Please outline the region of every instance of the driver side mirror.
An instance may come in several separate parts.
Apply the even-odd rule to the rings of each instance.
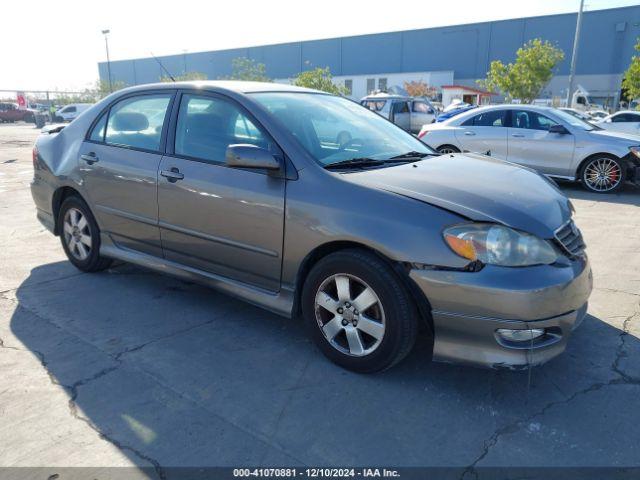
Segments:
[[[281,167],[281,163],[272,153],[265,149],[251,144],[232,144],[227,147],[225,157],[226,165],[233,167],[249,168],[254,169],[279,170]]]
[[[568,134],[570,133],[564,126],[559,124],[556,124],[549,127],[549,133],[560,134]]]

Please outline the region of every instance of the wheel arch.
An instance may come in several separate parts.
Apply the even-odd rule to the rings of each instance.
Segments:
[[[452,143],[444,143],[435,148],[435,150],[439,151],[442,148],[447,147],[452,149],[458,152],[458,153],[462,152],[462,149],[456,145]]]
[[[409,276],[410,266],[406,263],[394,260],[385,255],[381,252],[362,243],[351,241],[331,241],[318,246],[311,251],[303,260],[300,265],[296,276],[295,285],[293,312],[293,316],[297,317],[301,315],[301,298],[303,285],[310,271],[320,260],[333,253],[344,250],[351,249],[357,249],[366,251],[374,255],[380,259],[392,269],[405,287],[411,297],[414,301],[420,317],[430,330],[431,335],[433,335],[434,329],[430,303],[424,294]]]
[[[72,187],[68,186],[62,186],[55,190],[52,196],[52,210],[54,221],[54,235],[60,235],[60,227],[58,218],[60,208],[65,199],[71,196],[77,196],[84,201],[84,199],[78,190]]]

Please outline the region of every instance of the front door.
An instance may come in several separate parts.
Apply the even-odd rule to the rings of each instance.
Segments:
[[[111,107],[110,111],[104,113],[95,125],[88,140],[83,143],[80,149],[79,163],[87,195],[101,230],[119,246],[159,256],[162,254],[158,227],[157,200],[157,172],[162,156],[163,127],[173,92],[156,94],[139,95],[123,99]]]
[[[542,114],[526,109],[521,110],[512,110],[511,126],[509,130],[509,144],[508,161],[527,166],[547,175],[568,176],[573,159],[575,142],[574,135],[554,133],[548,131],[551,126],[559,123]]]
[[[411,114],[408,101],[397,101],[392,103],[392,121],[397,125],[407,131],[410,131],[411,125]]]
[[[508,147],[506,122],[508,118],[508,112],[505,110],[488,110],[474,116],[463,122],[459,128],[455,130],[455,135],[457,140],[462,147],[464,151],[485,154],[499,159],[506,160],[507,156]]]
[[[231,144],[253,144],[270,150],[275,154],[282,154],[273,141],[239,105],[223,96],[188,93],[181,96],[175,129],[175,141],[168,148],[172,153],[162,158],[158,180],[158,196],[159,218],[164,255],[167,259],[195,268],[259,287],[271,291],[278,291],[280,283],[284,219],[285,179],[270,176],[267,172],[227,167],[225,163],[226,147]]]
[[[431,106],[426,102],[422,100],[414,100],[411,105],[412,109],[411,116],[411,131],[418,134],[424,125],[432,123],[435,118],[435,112]]]

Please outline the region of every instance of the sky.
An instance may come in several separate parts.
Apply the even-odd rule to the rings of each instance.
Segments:
[[[578,11],[579,0],[402,0],[395,9],[393,2],[333,0],[307,1],[301,0],[181,1],[173,2],[138,0],[112,0],[20,1],[10,0],[0,7],[0,16],[3,20],[0,30],[0,89],[43,90],[47,89],[76,90],[88,87],[98,79],[97,63],[106,60],[104,37],[100,31],[110,29],[109,40],[110,58],[114,60],[202,51],[391,31],[459,24]],[[640,4],[640,0],[585,0],[585,11]]]

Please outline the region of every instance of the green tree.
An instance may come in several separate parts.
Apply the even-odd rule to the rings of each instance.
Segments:
[[[85,89],[82,93],[74,94],[58,94],[55,98],[55,104],[64,105],[71,103],[95,103],[111,93],[108,80],[97,80],[93,86]],[[122,81],[112,81],[112,91],[114,92],[128,86]]]
[[[329,67],[323,68],[318,67],[314,69],[302,72],[295,77],[293,81],[294,85],[318,90],[339,95],[347,95],[348,91],[346,87],[342,85],[337,85],[333,83],[332,76]]]
[[[208,76],[204,73],[200,72],[188,72],[180,75],[174,76],[175,81],[188,81],[207,80]],[[161,76],[160,79],[161,82],[172,82],[173,80],[168,76]]]
[[[509,99],[519,99],[524,103],[530,103],[537,98],[541,90],[550,80],[553,74],[553,70],[564,58],[564,52],[549,42],[533,38],[516,51],[516,62],[505,65],[499,60],[492,61],[486,79],[478,82],[481,86],[490,90],[503,92]]]
[[[219,77],[223,79],[250,81],[271,82],[272,80],[267,76],[265,64],[256,62],[255,60],[244,57],[239,57],[232,60],[232,75],[225,77]]]
[[[640,56],[633,56],[629,67],[625,73],[623,79],[622,86],[629,101],[636,99],[640,97]],[[635,46],[636,51],[640,52],[640,38],[638,38],[638,42]],[[640,109],[640,105],[636,108]]]

